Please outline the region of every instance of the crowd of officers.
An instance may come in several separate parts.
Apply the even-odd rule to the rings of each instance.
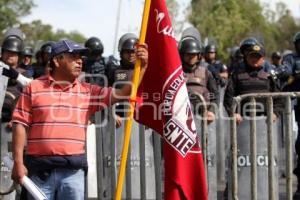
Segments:
[[[227,65],[217,58],[218,52],[216,44],[210,44],[204,45],[196,38],[192,36],[182,37],[178,44],[178,49],[182,62],[183,70],[185,74],[188,90],[192,104],[195,105],[200,102],[197,98],[195,94],[199,94],[203,96],[208,106],[207,119],[208,123],[215,121],[216,106],[223,102],[225,108],[230,116],[234,116],[239,124],[242,121],[244,116],[249,114],[243,111],[232,113],[231,106],[235,96],[252,93],[288,91],[299,91],[300,87],[300,31],[293,38],[295,50],[283,56],[280,52],[276,51],[271,54],[270,61],[267,60],[264,45],[254,37],[245,38],[238,47],[232,48],[230,55],[230,61]],[[38,51],[34,52],[33,48],[28,46],[24,46],[24,40],[16,35],[10,35],[3,40],[1,47],[1,56],[0,60],[9,66],[11,70],[4,70],[2,75],[10,77],[3,106],[1,119],[3,124],[9,128],[13,127],[10,123],[12,114],[16,101],[22,90],[22,86],[16,82],[16,77],[20,73],[29,78],[35,79],[50,73],[48,63],[51,52],[52,41],[48,41],[43,44]],[[138,37],[130,32],[122,36],[119,41],[118,48],[120,55],[120,61],[113,56],[103,57],[104,47],[100,39],[96,37],[92,37],[87,40],[84,45],[89,49],[89,53],[84,57],[83,64],[84,81],[102,86],[107,86],[121,87],[123,81],[130,81],[133,73],[134,65],[136,61],[135,51]],[[297,190],[295,194],[295,199],[300,199],[300,162],[299,161],[294,171],[297,177],[299,182]],[[283,105],[278,101],[274,101],[274,112],[273,119],[276,120]],[[296,120],[300,128],[300,103],[295,105]],[[300,156],[300,140],[298,136],[296,144],[296,152]],[[225,90],[224,101],[219,94],[220,89]],[[259,115],[266,115],[266,110],[260,110]],[[201,107],[194,107],[198,109],[196,112],[202,113]],[[32,63],[34,57],[36,62]],[[247,102],[242,102],[243,106]],[[122,116],[122,113],[117,114]]]

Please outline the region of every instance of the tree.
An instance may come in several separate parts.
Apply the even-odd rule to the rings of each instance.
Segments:
[[[178,35],[182,32],[183,26],[186,19],[179,19],[180,14],[184,14],[185,13],[180,13],[180,7],[179,3],[175,0],[166,0],[167,5],[169,14],[170,14],[171,22],[172,20],[172,25],[174,29],[175,34]]]
[[[0,27],[3,31],[0,35],[0,39],[2,42],[3,33],[6,29],[14,26],[22,30],[25,35],[25,41],[26,45],[29,45],[38,48],[46,41],[55,41],[59,40],[63,38],[68,38],[76,41],[77,42],[82,43],[87,39],[83,35],[76,31],[68,33],[63,30],[53,31],[52,26],[48,24],[43,24],[41,20],[36,20],[29,23],[21,23],[20,18],[29,14],[31,9],[35,6],[32,0],[0,0]]]
[[[32,0],[0,0],[0,30],[4,30],[8,27],[12,27],[12,26],[20,23],[19,19],[21,17],[31,13],[30,12],[30,11],[34,4]],[[2,33],[0,33],[0,37]]]
[[[292,43],[292,39],[295,33],[300,30],[300,27],[299,22],[297,25],[297,21],[294,19],[284,3],[277,3],[276,7],[275,18],[277,19],[274,23],[278,31],[278,33],[274,38],[278,45],[277,49],[283,51],[287,49],[288,49],[292,50],[294,47]]]
[[[86,38],[81,34],[77,32],[73,32],[67,33],[63,30],[57,30],[55,33],[52,29],[52,26],[47,24],[43,24],[41,20],[36,20],[29,23],[27,23],[21,24],[19,28],[23,31],[26,36],[25,42],[26,44],[36,48],[39,48],[42,44],[43,43],[47,41],[56,41],[64,38],[68,38],[81,43],[85,42]]]
[[[282,47],[286,48],[291,41],[286,39],[291,36],[286,29],[294,31],[296,26],[295,19],[291,16],[286,7],[282,6],[277,6],[277,10],[275,13],[266,7],[265,8],[256,0],[218,0],[214,1],[200,0],[192,0],[191,7],[191,13],[189,16],[190,22],[199,29],[200,33],[205,37],[212,38],[216,43],[218,47],[218,54],[223,58],[227,58],[228,54],[226,50],[231,47],[239,44],[242,39],[250,36],[254,36],[264,44],[268,53],[274,50],[282,50]],[[278,39],[282,37],[282,41]]]

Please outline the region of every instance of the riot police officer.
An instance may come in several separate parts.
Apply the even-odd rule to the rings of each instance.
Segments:
[[[232,110],[232,106],[234,102],[234,97],[241,95],[248,94],[262,93],[273,92],[277,92],[278,90],[276,83],[270,73],[265,71],[264,67],[265,59],[265,52],[264,47],[258,43],[254,43],[248,46],[246,51],[244,51],[244,59],[242,63],[233,72],[230,77],[225,91],[224,98],[224,106],[229,116],[232,118],[234,117],[238,125],[245,119],[251,116],[251,112],[253,108],[250,101],[250,98],[243,99],[239,105],[236,110]],[[267,108],[266,99],[256,98],[256,116],[267,116]],[[278,99],[274,99],[274,112],[271,116],[274,122],[279,114],[280,103]],[[242,136],[237,138],[238,148],[243,149],[241,152],[245,153],[247,151],[240,147],[244,146],[249,144],[244,143],[245,139],[239,141],[239,138],[243,138]],[[243,196],[242,200],[243,199],[249,199],[244,197],[249,195],[248,190],[242,191],[242,189],[237,192]],[[244,171],[240,170],[243,171],[239,175],[239,179],[245,175]],[[227,187],[224,194],[226,197],[228,194]],[[241,134],[243,134],[249,130],[245,129]],[[246,123],[241,125],[244,127],[249,123]],[[240,187],[242,188],[246,184],[240,183],[244,185]],[[259,187],[263,186],[259,183],[258,183]]]
[[[234,67],[243,61],[243,56],[241,52],[240,53],[240,48],[237,46],[236,46],[232,48],[230,52],[230,60],[228,66],[228,73],[231,74],[231,71],[232,73]]]
[[[196,93],[202,95],[204,98],[208,107],[207,117],[207,121],[210,122],[214,121],[215,116],[214,111],[215,106],[217,106],[217,101],[219,97],[218,90],[216,82],[211,73],[208,69],[200,64],[201,58],[202,48],[200,42],[196,39],[192,37],[184,37],[179,43],[178,47],[182,62],[183,71],[184,71],[187,83],[187,86],[192,104],[198,109],[197,103],[202,103],[198,101],[191,95]]]
[[[118,50],[120,54],[120,64],[119,66],[115,66],[113,70],[112,69],[110,73],[114,75],[112,77],[111,75],[112,82],[113,87],[117,88],[121,88],[125,82],[131,81],[133,76],[134,65],[135,65],[137,59],[136,56],[136,45],[138,41],[138,39],[136,35],[132,33],[127,33],[123,35],[122,35],[118,43]],[[127,110],[127,102],[120,102],[116,107],[116,118],[117,126],[121,126],[121,121],[120,117],[124,117]]]
[[[0,87],[5,88],[7,87],[1,87],[5,85],[3,85],[2,81],[5,82],[4,78],[5,79],[9,78],[13,81],[17,81],[20,85],[21,86],[25,86],[32,80],[26,77],[21,73],[23,73],[27,76],[29,75],[23,71],[25,70],[19,67],[20,61],[21,53],[23,50],[23,39],[16,35],[10,35],[6,36],[2,44],[1,51],[0,65],[2,73],[3,74],[0,74],[2,86]],[[0,107],[1,108],[2,104]]]
[[[2,54],[1,56],[1,60],[6,64],[13,68],[17,68],[18,66],[20,57],[23,50],[23,40],[20,38],[16,36],[7,36],[9,37],[5,38],[2,44],[1,49]]]
[[[135,66],[136,60],[135,52],[137,41],[137,36],[131,33],[125,33],[120,39],[118,45],[118,50],[120,54],[120,64],[119,68],[115,70],[113,80],[114,78],[114,87],[118,88],[122,86],[122,82],[127,81],[131,81],[133,74],[134,64]]]
[[[217,83],[220,87],[224,87],[226,84],[228,77],[228,71],[226,65],[221,62],[221,61],[216,59],[217,51],[217,47],[214,45],[210,44],[205,47],[204,56],[205,60],[208,64],[207,69],[211,72],[215,79]]]
[[[54,43],[53,41],[50,41],[46,42],[41,46],[39,51],[38,51],[40,58],[41,59],[37,59],[37,62],[33,64],[32,63],[33,78],[35,79],[39,77],[44,75],[49,74],[50,67],[49,69],[48,64],[48,63],[51,53],[52,49],[51,45],[55,44]]]
[[[20,57],[21,59],[21,54],[23,50],[23,41],[21,38],[14,36],[8,36],[3,42],[1,52],[2,50],[1,61],[6,64],[11,68],[19,72],[20,73],[25,73],[25,70],[19,67]],[[2,114],[2,122],[10,122],[11,118],[11,115],[14,108],[14,105],[16,101],[22,90],[22,86],[18,84],[17,83],[15,79],[17,78],[10,75],[8,75],[10,79],[8,80],[7,89],[3,105]]]
[[[29,46],[25,46],[27,47],[24,47],[24,49],[21,54],[21,60],[20,67],[26,70],[31,77],[33,75],[33,71],[31,67],[32,62],[32,58],[34,54],[33,49],[33,48]]]
[[[0,156],[1,157],[6,154],[9,148],[5,148],[11,141],[11,130],[12,124],[11,122],[12,112],[15,106],[15,104],[22,91],[22,87],[28,84],[32,80],[23,75],[27,75],[24,69],[19,66],[24,44],[23,43],[23,39],[21,36],[24,34],[18,29],[12,29],[11,32],[5,34],[1,49],[2,54],[0,60],[0,66],[2,73],[0,76],[0,84],[2,89],[6,89],[6,91],[2,91],[0,97],[1,122],[1,127],[2,134],[0,135],[1,139],[1,149],[3,149]],[[9,199],[14,199],[14,193],[9,194],[11,195],[5,196]],[[2,133],[5,132],[6,134]]]
[[[283,56],[282,55],[279,51],[276,51],[271,54],[271,63],[274,67],[275,68],[270,71],[272,75],[276,81],[280,90],[286,89],[286,87],[288,84],[288,79],[290,74],[286,72],[285,66],[283,65],[282,64],[282,60]]]
[[[240,52],[243,56],[244,58],[243,62],[240,62],[238,63],[234,66],[232,66],[232,72],[239,69],[239,68],[243,68],[246,66],[244,66],[246,62],[245,61],[246,56],[249,51],[252,47],[256,45],[261,46],[263,46],[256,38],[252,37],[248,37],[241,41],[240,46]],[[275,68],[273,65],[266,60],[264,58],[264,62],[262,63],[262,67],[265,72],[272,73],[272,69],[273,71]]]
[[[102,56],[104,49],[103,45],[100,39],[96,37],[90,37],[85,43],[85,47],[88,48],[89,52],[86,60],[85,60],[83,65],[84,67],[83,71],[86,72],[86,81],[90,83],[96,84],[100,86],[108,85],[107,81],[106,72],[105,74],[106,68],[106,62],[104,57]]]
[[[271,56],[271,64],[275,66],[276,68],[280,66],[282,62],[282,54],[278,51],[276,51],[272,53]]]
[[[235,70],[229,79],[224,98],[224,105],[229,115],[236,118],[237,123],[241,122],[244,116],[250,116],[246,111],[250,109],[246,107],[249,100],[246,100],[241,103],[241,108],[242,114],[238,113],[232,113],[231,108],[235,96],[252,93],[257,93],[274,92],[279,91],[275,81],[270,73],[266,72],[264,68],[265,52],[264,47],[258,44],[248,45],[246,53],[244,50],[244,58],[243,65]],[[274,100],[274,111],[278,111],[280,106],[278,101]],[[263,110],[257,111],[257,115],[266,115],[266,110],[264,109]],[[257,100],[258,104],[266,105],[264,100]],[[277,119],[275,115],[273,115],[273,119]],[[266,108],[264,105],[263,108]]]
[[[283,66],[286,72],[286,74],[290,75],[288,82],[288,84],[285,89],[285,90],[290,91],[300,91],[300,85],[299,87],[300,81],[300,32],[298,32],[294,35],[293,40],[294,45],[295,49],[295,52],[289,54],[283,57]],[[294,109],[295,109],[295,116],[298,126],[298,133],[296,142],[295,146],[297,155],[297,164],[295,169],[294,170],[294,174],[297,176],[298,182],[297,190],[294,196],[294,199],[300,199],[300,157],[299,159],[300,153],[300,135],[299,137],[300,129],[300,106],[299,99],[297,99],[297,104]]]

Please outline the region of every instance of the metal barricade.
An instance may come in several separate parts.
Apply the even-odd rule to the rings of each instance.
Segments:
[[[292,182],[293,177],[292,174],[292,153],[293,149],[292,140],[292,109],[291,98],[300,97],[300,93],[262,93],[258,94],[248,94],[235,97],[232,107],[232,113],[235,113],[237,108],[244,99],[251,99],[252,108],[250,114],[250,163],[257,163],[257,129],[256,127],[257,123],[255,119],[256,117],[256,108],[255,106],[257,98],[266,99],[267,103],[267,139],[268,175],[268,199],[273,200],[278,199],[278,191],[276,195],[276,184],[279,180],[275,180],[274,175],[275,171],[274,166],[275,161],[274,158],[275,153],[274,148],[275,142],[273,137],[273,124],[272,120],[273,108],[273,98],[279,98],[284,99],[284,125],[286,153],[286,195],[285,199],[292,200],[293,187]],[[235,118],[230,118],[231,140],[231,185],[231,189],[229,197],[235,200],[239,200],[238,191],[238,146],[237,126]],[[257,185],[258,187],[257,177],[258,173],[256,164],[251,164],[250,182],[251,192],[251,200],[261,199],[261,197],[257,196]]]
[[[7,200],[14,199],[16,195],[15,189],[15,185],[14,185],[12,180],[11,179],[11,169],[10,169],[6,166],[4,164],[1,159],[6,155],[11,153],[12,133],[11,131],[6,128],[6,123],[1,123],[0,132],[0,158],[1,163],[0,170],[0,199],[3,200]]]
[[[161,142],[161,137],[151,129],[149,129],[135,122],[134,121],[132,129],[131,141],[129,151],[126,169],[126,177],[121,199],[162,199],[163,177],[163,161],[160,140]],[[125,120],[120,128],[115,127],[114,109],[108,109],[106,113],[97,113],[95,122],[96,126],[96,156],[97,178],[97,197],[92,197],[88,196],[88,199],[114,199],[118,169],[120,162],[121,151],[123,140],[124,128]]]
[[[217,198],[217,155],[217,135],[216,130],[217,122],[216,120],[208,125],[206,116],[207,111],[207,106],[203,97],[203,96],[197,93],[189,93],[191,101],[195,100],[197,103],[193,106],[194,114],[194,118],[196,126],[198,136],[201,141],[201,146],[203,154],[204,163],[206,171],[206,177],[208,188],[208,200],[216,200]],[[199,113],[199,105],[202,109],[202,113]]]
[[[0,169],[0,199],[9,198],[15,194],[10,194],[14,191],[15,187],[10,180],[10,170],[6,167],[4,165],[1,159],[0,160],[1,164]],[[1,124],[0,131],[0,158],[4,158],[3,157],[8,151],[7,145],[8,139],[11,141],[11,135],[5,134],[5,128],[4,130],[5,124]],[[1,91],[0,98],[0,110],[1,112],[5,96],[5,92],[2,91],[6,91],[8,79],[6,76],[1,75],[0,78],[0,87]],[[0,74],[2,74],[3,66],[0,66]],[[1,123],[1,118],[0,117],[0,121]]]
[[[161,140],[161,136],[152,130],[135,122],[133,124],[129,154],[127,162],[126,177],[121,199],[154,199],[159,200],[163,199],[164,168],[163,166],[164,160],[162,156]],[[97,183],[97,197],[88,197],[88,199],[113,199],[115,192],[117,178],[118,168],[120,160],[121,151],[123,140],[123,127],[117,128],[115,127],[114,108],[106,110],[106,113],[97,113],[95,120],[96,153]],[[198,121],[196,117],[196,125],[199,129],[198,133],[201,138],[203,154],[205,163],[214,163],[214,176],[210,178],[211,182],[215,187],[214,191],[210,191],[210,199],[216,199],[217,186],[216,167],[216,152],[214,152],[213,161],[208,159],[211,158],[208,151],[207,145],[209,137],[208,134],[209,126],[207,126],[206,118],[202,118]],[[95,191],[90,191],[90,193],[95,193]],[[206,108],[205,106],[204,112],[206,112]],[[126,123],[123,120],[123,125]],[[208,165],[205,169],[208,170]]]
[[[217,174],[218,188],[223,191],[226,184],[226,175],[228,172],[228,164],[227,160],[229,151],[229,146],[230,136],[229,134],[230,130],[228,114],[227,113],[222,102],[224,101],[224,99],[225,87],[219,87],[219,94],[220,102],[218,106],[218,112],[216,112],[216,140],[217,146],[216,144],[217,150]]]

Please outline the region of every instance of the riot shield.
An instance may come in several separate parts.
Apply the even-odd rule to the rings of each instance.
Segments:
[[[124,185],[123,183],[122,199],[141,199],[142,197],[146,199],[155,199],[155,177],[154,175],[155,171],[153,151],[153,134],[151,129],[146,129],[138,123],[134,121],[132,126],[132,130],[129,151],[126,169],[126,175]],[[99,199],[113,199],[115,194],[116,184],[119,166],[120,166],[120,162],[122,150],[125,125],[125,120],[122,121],[122,125],[116,129],[115,126],[114,112],[111,112],[106,125],[102,127],[103,149],[103,190],[103,196]],[[144,146],[139,144],[144,143]]]
[[[188,27],[190,28],[185,28],[187,29],[183,30],[181,38],[181,40],[187,37],[192,37],[199,41],[201,45],[201,35],[197,28],[193,27]]]
[[[6,88],[7,90],[8,77],[2,75],[3,69],[4,68],[8,68],[8,66],[7,65],[3,65],[2,61],[1,63],[0,61],[0,91],[1,89],[0,96],[0,111],[2,111],[2,107],[4,102],[5,94]],[[1,119],[1,115],[0,117]]]
[[[0,194],[0,199],[3,200],[10,200],[15,199],[16,193],[14,190],[13,186],[13,182],[11,178],[11,170],[3,164],[2,158],[7,155],[12,155],[12,134],[11,130],[6,128],[6,123],[1,123],[1,130],[0,134],[1,140],[0,139],[1,145],[1,160],[0,179],[0,190],[3,195]]]
[[[4,39],[10,36],[14,36],[18,37],[23,40],[24,40],[25,37],[24,34],[20,29],[16,28],[8,28],[10,29],[6,30],[3,37]]]
[[[226,165],[226,159],[228,155],[229,151],[230,135],[230,125],[228,115],[224,107],[222,101],[223,103],[225,88],[223,87],[219,87],[219,91],[220,103],[218,107],[218,112],[216,112],[216,138],[217,166],[217,174],[218,184],[219,188],[224,188],[226,183],[226,174],[228,170],[228,165]]]
[[[206,113],[206,106],[203,97],[199,94],[190,92],[189,94],[193,110],[196,127],[198,136],[201,140],[202,148],[204,155],[206,166],[206,172],[207,182],[208,188],[209,200],[213,200],[217,199],[217,169],[216,134],[216,121],[213,122],[207,125],[205,116],[204,118],[202,113]],[[204,143],[203,140],[207,140]],[[200,102],[200,107],[199,105]]]
[[[237,148],[238,156],[237,154],[238,176],[238,199],[251,199],[251,166],[250,139],[250,120],[245,119],[238,125],[237,130]],[[257,195],[258,199],[263,200],[268,200],[268,153],[267,130],[266,117],[258,117],[256,121],[256,133],[257,141],[256,139],[257,155]],[[279,199],[278,188],[278,160],[277,143],[278,119],[277,122],[273,124],[273,138],[274,172],[273,177],[276,183],[273,185],[275,193],[275,199]],[[229,175],[228,177],[230,181],[231,174],[231,170],[229,170]],[[229,199],[232,199],[231,192],[229,192]],[[231,184],[229,184],[229,191],[231,191]]]
[[[6,123],[2,123],[1,116],[0,114],[1,129],[0,132],[0,158],[1,162],[0,179],[0,189],[1,193],[8,193],[4,197],[3,195],[2,199],[7,200],[14,199],[15,195],[15,192],[11,193],[9,193],[13,189],[10,189],[13,183],[11,179],[11,170],[4,166],[3,161],[2,163],[2,158],[9,153],[11,153],[11,147],[12,135],[11,130],[7,129],[6,127]],[[0,96],[0,110],[2,114],[2,109],[4,101],[6,88],[7,88],[8,79],[7,77],[2,75],[3,68],[8,68],[8,66],[3,64],[4,63],[0,62],[0,91],[1,89]]]
[[[86,149],[88,165],[87,182],[87,198],[94,198],[96,199],[98,194],[97,185],[98,185],[97,180],[97,162],[96,155],[97,157],[96,150],[96,131],[95,124],[91,124],[87,127],[86,140]]]

